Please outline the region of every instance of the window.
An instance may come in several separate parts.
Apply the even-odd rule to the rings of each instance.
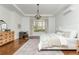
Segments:
[[[46,24],[45,20],[34,20],[33,23],[33,31],[36,32],[44,32],[46,28]]]

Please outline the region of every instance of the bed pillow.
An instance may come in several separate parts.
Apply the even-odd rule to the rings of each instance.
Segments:
[[[71,34],[71,32],[63,32],[63,35],[62,36],[69,38]]]
[[[71,38],[76,38],[77,36],[77,32],[76,31],[72,31],[70,37]]]
[[[58,33],[57,31],[57,34],[68,38],[76,38],[78,33],[76,30],[68,29],[62,29],[61,31],[60,29]]]
[[[70,37],[70,32],[60,31],[62,32],[57,32],[56,34],[61,36],[68,37],[66,38]]]
[[[63,32],[58,32],[55,34],[62,36],[63,34]]]
[[[69,38],[76,38],[77,36],[77,32],[75,31],[69,31],[67,32],[63,32],[63,35],[62,36]]]

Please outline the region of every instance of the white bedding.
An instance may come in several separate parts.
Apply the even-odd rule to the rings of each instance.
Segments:
[[[75,45],[76,43],[76,39],[74,38],[66,38],[62,36],[52,33],[53,34],[44,34],[40,36],[40,38],[39,47],[38,45],[39,50],[44,49],[76,49]],[[63,46],[64,46],[64,47],[63,48]]]

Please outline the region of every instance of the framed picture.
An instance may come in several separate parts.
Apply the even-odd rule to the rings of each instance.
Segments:
[[[18,29],[22,28],[21,27],[21,24],[18,24]]]

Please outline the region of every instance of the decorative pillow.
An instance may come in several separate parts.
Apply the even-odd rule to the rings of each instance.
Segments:
[[[69,38],[71,33],[72,32],[63,32],[63,35],[62,36]]]
[[[60,31],[56,33],[59,35],[61,35],[68,38],[76,38],[78,33],[76,30],[68,29],[63,29]]]
[[[55,34],[62,36],[63,34],[63,32],[58,32]]]
[[[77,32],[76,31],[72,31],[70,37],[71,38],[76,38],[77,36]]]
[[[63,35],[62,36],[69,38],[76,38],[77,34],[77,32],[75,31],[70,31],[68,32],[63,32]]]

